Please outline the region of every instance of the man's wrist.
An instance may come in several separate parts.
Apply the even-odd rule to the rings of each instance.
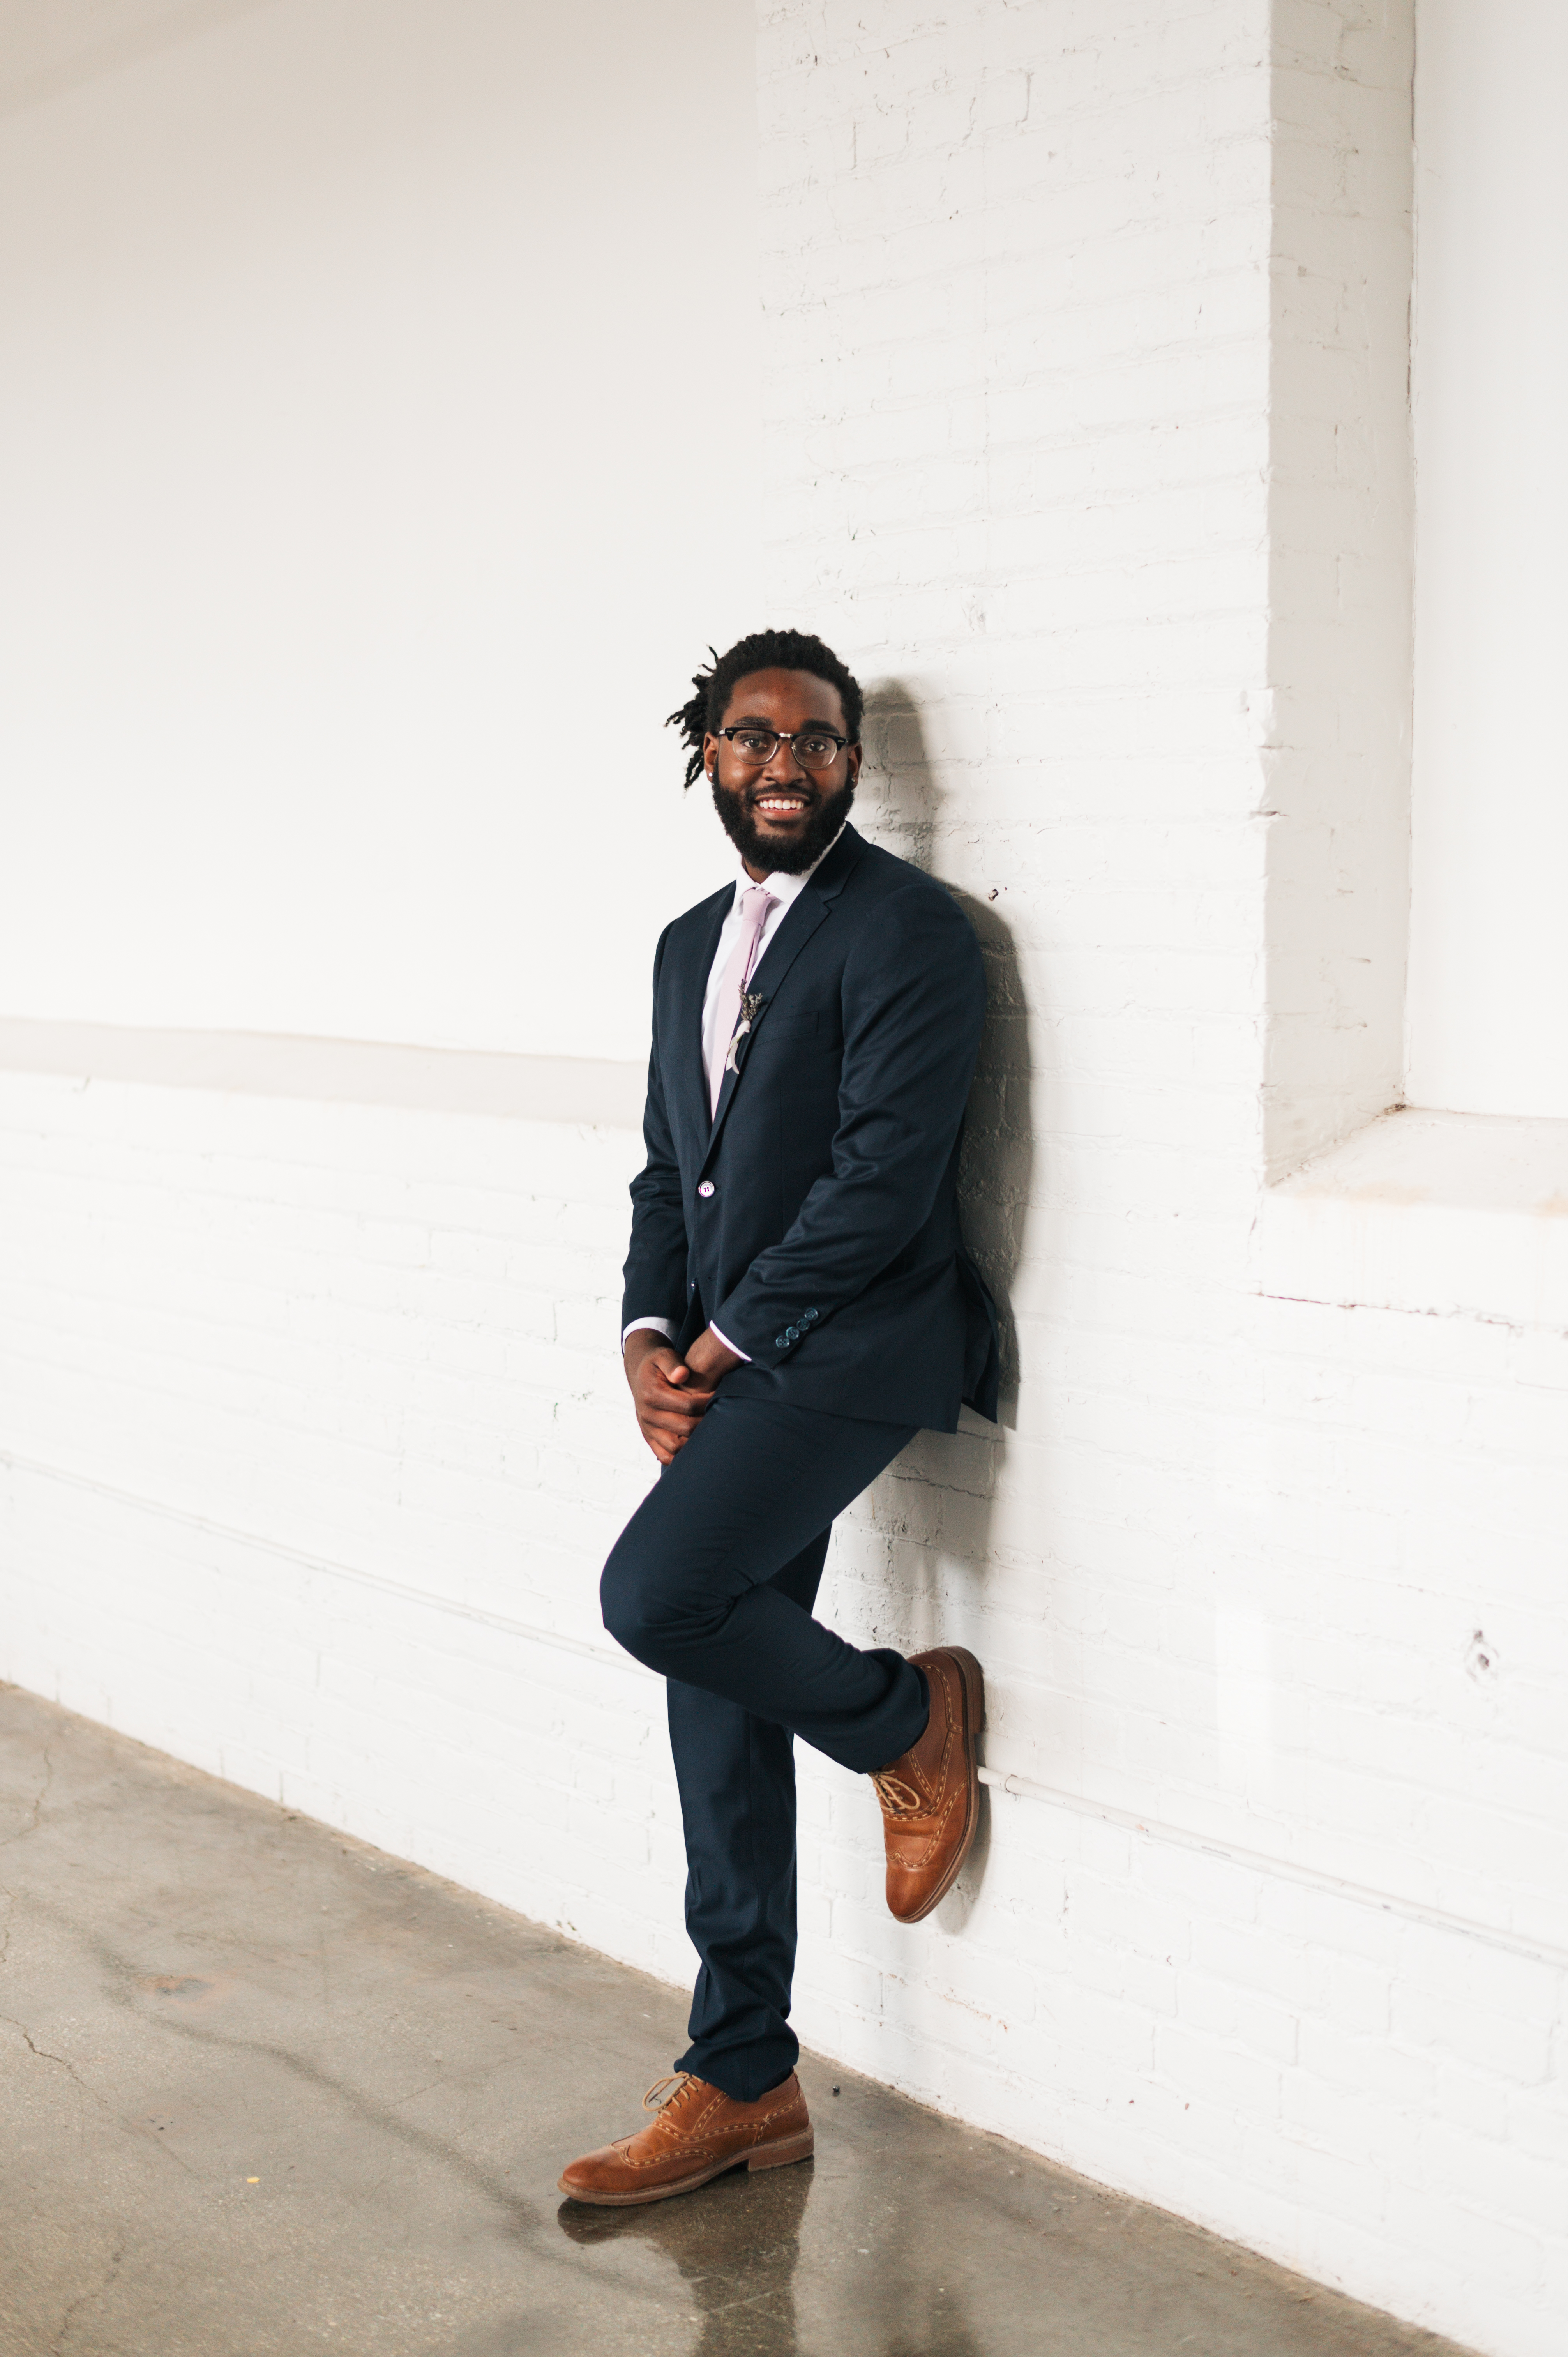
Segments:
[[[699,1378],[721,1377],[736,1366],[749,1362],[724,1340],[710,1324],[698,1337],[686,1354],[687,1363]]]
[[[632,1335],[640,1331],[651,1331],[663,1340],[672,1342],[676,1329],[674,1322],[669,1318],[654,1316],[642,1316],[628,1322],[622,1330],[621,1346],[624,1356]]]

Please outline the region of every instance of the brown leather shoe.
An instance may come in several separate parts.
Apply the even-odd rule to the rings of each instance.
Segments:
[[[978,1821],[979,1787],[976,1743],[983,1726],[983,1682],[980,1663],[963,1648],[943,1647],[909,1657],[926,1674],[930,1695],[930,1717],[926,1730],[912,1749],[872,1777],[883,1810],[886,1868],[886,1900],[891,1913],[901,1921],[917,1922],[934,1910],[954,1881],[972,1842]]]
[[[625,2207],[659,2201],[694,2190],[741,2163],[751,2171],[780,2166],[811,2157],[815,2144],[803,2094],[794,2073],[756,2102],[743,2104],[693,2074],[679,2072],[650,2086],[642,2102],[656,2116],[644,2129],[571,2162],[559,2180],[559,2190],[580,2202]]]

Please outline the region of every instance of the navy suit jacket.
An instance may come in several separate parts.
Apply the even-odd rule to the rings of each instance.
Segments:
[[[750,982],[761,1004],[711,1118],[700,1035],[704,992],[733,886],[713,895],[668,926],[656,951],[644,1168],[632,1184],[633,1222],[621,1318],[668,1318],[683,1351],[710,1320],[751,1361],[725,1377],[725,1391],[856,1417],[953,1430],[961,1400],[995,1419],[998,1357],[995,1308],[961,1240],[956,1195],[961,1130],[986,1007],[982,956],[970,922],[940,885],[846,827],[780,921]]]

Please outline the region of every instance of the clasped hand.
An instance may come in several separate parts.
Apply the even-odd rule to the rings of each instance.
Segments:
[[[661,1466],[668,1466],[691,1437],[700,1418],[713,1403],[720,1379],[743,1361],[706,1329],[697,1337],[683,1359],[654,1329],[641,1329],[628,1336],[623,1361],[639,1429]]]

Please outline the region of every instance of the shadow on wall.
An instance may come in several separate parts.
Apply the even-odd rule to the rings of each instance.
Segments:
[[[1001,1427],[993,1431],[974,1418],[958,1435],[921,1434],[873,1492],[873,1514],[888,1542],[890,1584],[903,1627],[897,1641],[907,1651],[940,1641],[972,1642],[989,1567],[991,1527],[1007,1429],[1015,1426],[1019,1368],[1016,1329],[1010,1305],[1033,1173],[1034,1135],[1026,996],[1013,932],[1002,909],[1000,879],[994,899],[946,884],[975,928],[987,972],[987,1018],[967,1115],[961,1169],[961,1211],[965,1240],[996,1298],[1002,1329]],[[856,809],[865,833],[940,880],[945,798],[929,754],[917,696],[904,682],[885,679],[867,692],[865,727],[866,765]],[[974,1847],[935,1920],[950,1935],[961,1932],[983,1881],[990,1835],[988,1796],[984,1795]],[[918,1516],[911,1511],[910,1483],[919,1484]]]
[[[961,1203],[965,1240],[996,1298],[1002,1324],[1002,1423],[1015,1424],[1018,1375],[1016,1329],[1009,1306],[1031,1183],[1034,1149],[1026,1004],[1013,934],[996,899],[979,898],[940,877],[938,862],[944,798],[934,774],[914,693],[900,681],[875,682],[866,694],[865,725],[865,765],[855,813],[865,833],[943,883],[974,926],[986,967],[988,1010],[975,1082],[969,1102],[961,1176]]]

